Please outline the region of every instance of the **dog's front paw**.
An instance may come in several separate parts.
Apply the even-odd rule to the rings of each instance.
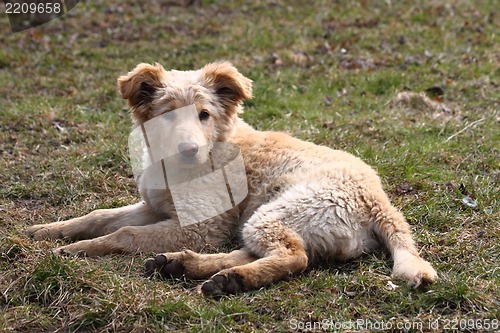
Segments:
[[[167,253],[165,254],[159,254],[154,258],[150,258],[145,261],[145,272],[146,276],[150,277],[155,275],[157,272],[161,277],[169,279],[172,278],[181,278],[184,274],[185,270],[184,266],[180,260],[173,258]]]
[[[112,253],[120,253],[119,249],[107,246],[105,242],[103,242],[98,239],[93,239],[89,240],[84,240],[57,248],[52,252],[57,255],[77,256],[82,257],[97,257],[105,255]]]
[[[71,256],[86,257],[88,253],[84,250],[74,246],[76,244],[72,244],[64,246],[52,250],[53,255],[66,256]]]
[[[222,271],[213,276],[212,278],[204,282],[201,287],[202,291],[205,296],[210,296],[215,298],[219,298],[224,295],[231,294],[236,294],[241,292],[246,291],[244,280],[241,276],[230,270],[225,270],[227,271]]]
[[[64,237],[61,229],[53,224],[39,224],[30,227],[26,230],[26,234],[30,237],[38,241],[38,240],[55,239],[59,239]]]

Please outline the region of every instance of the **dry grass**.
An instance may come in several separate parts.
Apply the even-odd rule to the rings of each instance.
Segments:
[[[0,332],[152,332],[171,331],[194,332],[314,331],[318,322],[341,323],[364,319],[354,331],[382,322],[395,324],[386,330],[397,332],[396,323],[413,324],[407,331],[442,331],[461,323],[464,331],[492,331],[499,318],[499,258],[500,176],[498,86],[499,69],[498,12],[495,1],[417,2],[318,1],[313,5],[306,1],[240,2],[204,1],[143,2],[101,0],[81,3],[65,17],[29,31],[10,34],[6,16],[0,17],[0,183],[0,308]],[[403,285],[391,289],[391,262],[383,253],[344,264],[332,263],[310,269],[300,276],[265,289],[216,301],[202,297],[196,290],[197,282],[149,280],[143,277],[142,263],[149,253],[93,259],[53,257],[49,251],[61,242],[33,242],[22,234],[29,225],[82,215],[98,208],[121,206],[138,200],[128,160],[127,141],[131,121],[116,91],[115,79],[140,62],[161,62],[166,68],[191,69],[222,58],[230,60],[255,82],[255,99],[246,104],[245,120],[262,129],[285,130],[306,140],[350,151],[378,169],[386,188],[415,229],[415,235],[423,256],[435,264],[441,281],[425,290],[415,291]],[[402,90],[422,98],[395,103]],[[461,200],[470,197],[477,205],[471,208]]]

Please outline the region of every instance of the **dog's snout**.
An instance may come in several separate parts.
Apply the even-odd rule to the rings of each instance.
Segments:
[[[192,142],[183,142],[178,145],[178,150],[183,156],[187,157],[191,157],[195,155],[198,151],[199,148],[197,144]]]

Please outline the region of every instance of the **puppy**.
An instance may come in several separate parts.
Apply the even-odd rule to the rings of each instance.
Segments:
[[[29,227],[28,232],[36,240],[61,238],[80,241],[55,249],[55,253],[100,256],[112,253],[154,252],[159,254],[145,263],[147,275],[157,274],[170,278],[206,279],[201,288],[203,293],[214,297],[260,288],[301,272],[309,265],[322,260],[348,260],[373,251],[382,246],[389,250],[394,261],[393,276],[404,280],[415,287],[436,281],[437,274],[430,264],[419,256],[408,225],[403,216],[390,202],[375,171],[358,158],[345,152],[299,140],[283,133],[257,131],[237,116],[243,111],[242,102],[252,97],[252,82],[228,62],[210,63],[197,71],[167,71],[160,65],[139,64],[135,69],[118,79],[119,90],[130,106],[134,125],[133,133],[139,133],[141,144],[135,147],[141,151],[136,174],[142,202],[122,208],[97,210],[85,216],[65,221]],[[199,252],[220,247],[233,237],[239,237],[242,248],[228,253],[203,254]],[[245,170],[232,180],[227,171],[222,172],[233,160]],[[215,167],[214,156],[223,156],[221,166]],[[183,184],[192,182],[183,193]]]

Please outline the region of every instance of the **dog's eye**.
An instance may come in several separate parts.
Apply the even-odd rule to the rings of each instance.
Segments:
[[[204,121],[208,119],[210,116],[210,115],[206,110],[202,110],[199,114],[199,117],[200,121]]]

